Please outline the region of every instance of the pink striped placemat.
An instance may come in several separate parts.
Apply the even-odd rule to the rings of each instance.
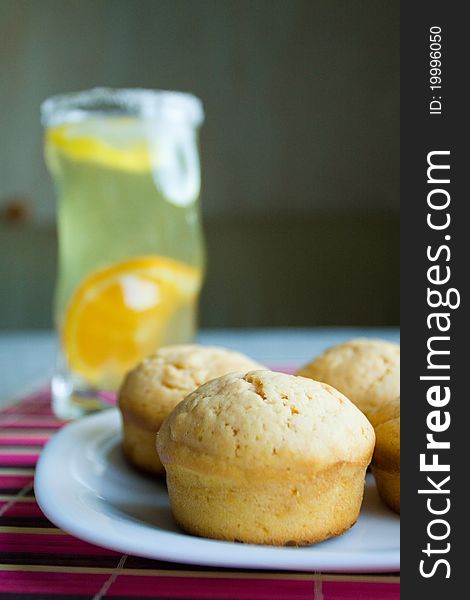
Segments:
[[[299,572],[282,572],[218,569],[169,563],[125,555],[89,544],[67,534],[54,526],[42,513],[35,501],[33,483],[36,462],[44,444],[64,424],[53,416],[50,407],[50,391],[46,390],[29,396],[13,406],[0,410],[0,599],[5,600],[43,600],[66,598],[74,600],[114,598],[124,600],[142,598],[158,600],[182,599],[241,600],[396,600],[401,595],[398,575],[340,575]]]

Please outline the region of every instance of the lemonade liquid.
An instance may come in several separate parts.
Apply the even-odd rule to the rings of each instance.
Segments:
[[[55,299],[55,320],[61,341],[60,367],[53,384],[57,413],[68,418],[96,408],[103,398],[96,390],[115,390],[128,370],[158,346],[191,341],[195,331],[197,300],[203,271],[204,253],[199,204],[199,168],[194,135],[184,129],[179,132],[157,123],[153,125],[133,117],[107,116],[46,128],[46,163],[55,182],[58,198],[59,263]],[[172,261],[166,268],[171,279],[175,275],[184,282],[161,295],[160,280],[134,274],[133,269],[142,271],[142,265],[158,266],[166,257]],[[149,285],[156,287],[160,309],[149,314]],[[76,319],[85,339],[80,348],[71,349],[81,333],[64,334],[76,325],[69,320]],[[131,353],[114,351],[113,343],[122,333],[131,341],[120,345],[126,349],[132,347]],[[117,311],[114,320],[108,318],[111,311],[122,304],[125,315]],[[118,264],[112,285],[107,276]],[[142,321],[145,310],[154,321]],[[107,318],[108,330],[99,332]],[[71,310],[78,298],[81,305]],[[126,270],[120,270],[119,265],[129,265]],[[76,353],[84,355],[75,361]]]

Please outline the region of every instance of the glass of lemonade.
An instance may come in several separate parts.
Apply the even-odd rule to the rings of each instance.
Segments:
[[[184,93],[133,89],[116,90],[99,88],[88,91],[51,97],[41,107],[45,136],[45,158],[58,195],[58,226],[59,254],[54,315],[60,342],[58,365],[52,386],[54,412],[61,418],[73,418],[108,405],[126,372],[159,346],[190,341],[195,331],[197,302],[204,269],[204,251],[199,204],[200,172],[197,138],[203,115],[202,103],[195,97]]]

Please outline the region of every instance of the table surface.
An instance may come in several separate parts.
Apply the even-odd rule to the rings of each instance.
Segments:
[[[308,361],[328,347],[354,337],[376,337],[399,342],[399,330],[395,328],[332,328],[303,328],[299,329],[289,328],[232,330],[207,330],[199,332],[198,341],[204,344],[222,345],[245,353],[262,363],[272,366],[279,365],[295,367]],[[9,404],[47,383],[53,373],[57,343],[55,335],[48,331],[15,331],[0,333],[0,406]]]
[[[269,598],[295,598],[299,600],[356,600],[360,598],[384,598],[398,600],[401,592],[397,573],[376,574],[345,574],[259,570],[223,569],[176,564],[125,555],[89,544],[58,529],[42,513],[35,501],[33,486],[35,465],[44,444],[63,424],[51,415],[49,389],[45,384],[53,371],[56,343],[52,332],[14,332],[0,335],[0,398],[9,406],[0,410],[0,597],[38,599],[87,598],[91,600],[128,600],[139,597],[154,600],[185,598],[189,600],[265,600]],[[398,341],[399,333],[397,329],[330,328],[326,329],[291,329],[200,332],[199,339],[202,343],[224,345],[244,352],[272,367],[293,367],[304,363],[327,347],[353,337],[366,336]],[[25,397],[26,391],[39,387],[43,389]]]

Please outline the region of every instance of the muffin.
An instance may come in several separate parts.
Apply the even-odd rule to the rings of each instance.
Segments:
[[[152,473],[165,474],[157,453],[155,446],[156,434],[162,422],[178,403],[199,386],[216,377],[231,372],[259,368],[263,368],[259,364],[243,354],[222,348],[193,345],[175,345],[161,348],[154,354],[142,361],[135,369],[128,373],[118,393],[118,405],[122,414],[123,430],[123,449],[126,456],[135,466]]]
[[[292,375],[262,370],[246,373],[233,373],[216,379],[198,388],[176,407],[163,424],[157,437],[157,449],[167,474],[167,483],[171,506],[175,520],[188,532],[205,537],[250,543],[280,545],[307,545],[338,535],[349,529],[357,520],[363,496],[365,472],[372,456],[375,438],[373,428],[363,414],[344,396],[328,385]]]
[[[397,397],[400,393],[400,348],[397,344],[375,339],[355,339],[345,343],[332,347],[298,371],[298,375],[327,383],[335,388],[345,395],[367,416],[383,404]]]
[[[395,512],[400,513],[400,398],[397,397],[383,405],[371,414],[370,419],[376,434],[376,443],[371,468],[376,481],[378,492],[384,502]]]

